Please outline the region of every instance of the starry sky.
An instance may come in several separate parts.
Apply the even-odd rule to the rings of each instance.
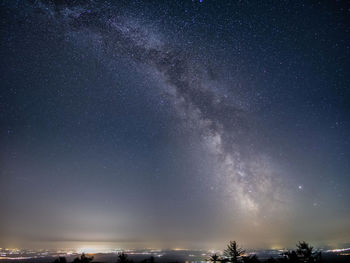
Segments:
[[[292,246],[299,240],[306,240],[317,246],[344,246],[350,243],[350,74],[350,9],[341,1],[219,1],[209,0],[159,1],[7,0],[0,3],[0,146],[0,246],[41,247],[94,247],[221,248],[230,240],[236,240],[245,246],[256,248],[278,248]]]

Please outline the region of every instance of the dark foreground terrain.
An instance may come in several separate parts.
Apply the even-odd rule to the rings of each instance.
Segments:
[[[159,257],[155,257],[155,263],[202,263],[206,262],[206,258],[202,258],[198,257],[192,258],[188,256],[189,254],[187,250],[186,253],[173,253]],[[327,263],[350,263],[350,254],[332,253],[322,253],[322,262]],[[57,258],[50,256],[46,257],[24,259],[1,259],[0,263],[52,263]],[[113,253],[107,254],[94,254],[94,259],[91,263],[114,263],[118,262],[118,255]],[[129,258],[131,260],[135,263],[140,263],[148,257],[144,255],[130,255]],[[261,262],[266,262],[268,257],[264,252],[260,253],[258,251],[257,255]],[[69,255],[71,256],[66,256],[67,262],[72,262],[77,255]],[[273,257],[278,259],[278,254]]]

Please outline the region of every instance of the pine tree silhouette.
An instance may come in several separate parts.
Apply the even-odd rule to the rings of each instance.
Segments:
[[[229,241],[231,242],[227,245],[227,249],[224,250],[224,255],[227,259],[227,261],[234,263],[235,263],[239,262],[242,257],[242,256],[245,252],[242,248],[238,247],[236,241]]]
[[[304,241],[300,242],[299,240],[299,243],[297,245],[297,250],[296,252],[298,256],[301,260],[301,262],[305,262],[309,263],[316,262],[320,262],[321,260],[321,252],[317,252],[312,249],[314,248]]]
[[[128,258],[128,255],[126,253],[122,252],[120,253],[118,253],[118,259],[117,263],[126,263],[130,262]]]
[[[220,262],[220,258],[216,253],[212,255],[211,255],[209,259],[209,261],[210,261],[214,263],[218,262],[219,260]]]
[[[290,262],[295,263],[299,262],[308,263],[322,262],[322,256],[321,252],[315,251],[312,249],[314,248],[304,241],[300,242],[299,240],[299,243],[295,246],[297,246],[297,250],[295,251],[293,250],[286,252],[283,253],[284,258],[281,262]]]

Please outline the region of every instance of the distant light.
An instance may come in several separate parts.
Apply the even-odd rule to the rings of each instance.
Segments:
[[[80,254],[82,253],[89,254],[104,253],[108,253],[112,252],[110,248],[108,248],[97,246],[91,246],[87,247],[82,247],[78,249],[77,250],[76,252]]]
[[[350,251],[350,248],[344,248],[342,249],[337,249],[327,250],[324,252],[339,252]]]

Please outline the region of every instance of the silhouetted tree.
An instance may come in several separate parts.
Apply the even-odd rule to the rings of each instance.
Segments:
[[[231,242],[227,245],[227,249],[224,250],[224,255],[227,259],[227,261],[234,263],[238,263],[242,256],[245,252],[242,248],[238,247],[236,241],[229,241]]]
[[[217,261],[221,261],[220,260],[219,256],[215,253],[216,254],[210,255],[209,260],[210,261],[216,263]]]
[[[80,258],[78,257],[73,260],[73,263],[90,263],[93,259],[93,257],[88,257],[83,253],[80,257]]]
[[[244,263],[259,263],[260,261],[256,255],[251,255],[249,256],[243,256],[242,259]]]
[[[283,253],[284,260],[280,260],[283,262],[288,262],[295,263],[299,262],[299,259],[297,254],[293,249],[292,251],[288,251]]]
[[[322,257],[321,252],[314,251],[312,246],[311,246],[307,243],[304,241],[302,242],[298,241],[300,242],[296,245],[298,250],[294,251],[294,250],[283,253],[284,259],[286,259],[282,262],[300,262],[307,263],[322,262]]]
[[[60,257],[56,259],[55,259],[53,263],[67,263],[67,261],[65,257]]]
[[[297,255],[301,258],[301,262],[305,262],[309,263],[313,262],[317,262],[321,261],[321,252],[316,252],[313,250],[314,248],[304,241],[302,242],[299,241],[299,244],[297,244]]]
[[[296,252],[298,256],[300,256],[303,262],[313,262],[309,260],[313,259],[312,258],[313,252],[313,247],[309,245],[309,244],[304,241],[300,242],[299,240],[299,244],[295,245],[297,246],[297,250]]]
[[[118,253],[118,259],[117,263],[126,263],[130,262],[128,259],[128,255],[126,253],[122,252],[120,253]]]

